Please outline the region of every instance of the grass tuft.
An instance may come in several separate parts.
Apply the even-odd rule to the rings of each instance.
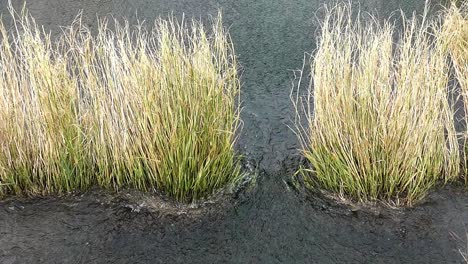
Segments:
[[[468,2],[463,3],[458,6],[454,1],[451,6],[442,12],[443,23],[439,31],[438,37],[442,46],[450,56],[451,61],[460,90],[461,97],[464,104],[465,114],[465,124],[468,123],[468,53]],[[463,161],[465,183],[468,187],[468,162],[467,158],[468,152],[468,129],[463,133],[464,139],[464,163]]]
[[[134,188],[145,191],[156,189],[184,202],[205,197],[238,179],[240,174],[238,162],[233,146],[239,126],[239,90],[238,67],[229,35],[223,28],[221,15],[211,21],[211,28],[206,29],[199,21],[180,22],[173,17],[157,20],[150,31],[143,23],[132,27],[127,21],[110,23],[102,19],[95,33],[83,25],[79,18],[69,27],[64,29],[57,41],[52,41],[50,34],[43,31],[26,11],[18,13],[10,7],[14,28],[9,32],[1,21],[0,28],[0,194],[39,195],[85,189],[95,184],[110,189]]]
[[[411,205],[423,198],[431,188],[440,181],[446,182],[458,176],[459,166],[459,154],[452,113],[447,98],[448,74],[449,70],[443,48],[430,36],[432,25],[424,16],[421,23],[417,17],[403,18],[404,26],[400,35],[390,22],[379,23],[373,18],[366,20],[361,14],[354,20],[350,4],[340,4],[327,10],[318,40],[316,53],[312,65],[311,81],[307,94],[294,100],[297,115],[296,130],[301,142],[302,153],[311,166],[300,170],[308,187],[317,186],[360,201],[382,200],[401,205]],[[300,117],[305,115],[307,125],[303,127]],[[399,40],[393,43],[396,35]]]

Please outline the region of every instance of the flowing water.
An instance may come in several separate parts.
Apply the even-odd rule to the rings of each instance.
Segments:
[[[96,190],[80,195],[57,198],[53,197],[38,199],[8,199],[0,203],[0,263],[461,263],[460,248],[466,250],[465,234],[468,228],[468,195],[455,187],[446,187],[431,194],[424,202],[413,209],[393,210],[383,208],[356,210],[315,195],[305,195],[290,189],[287,183],[299,163],[297,138],[289,128],[293,114],[289,96],[295,70],[302,68],[304,53],[313,51],[321,8],[327,0],[115,0],[29,0],[26,5],[39,24],[57,33],[60,25],[69,25],[81,9],[84,23],[92,28],[96,26],[99,17],[110,15],[148,21],[171,13],[205,19],[219,10],[223,11],[225,25],[229,27],[243,71],[242,76],[243,126],[237,150],[258,166],[260,172],[256,186],[220,203],[207,205],[198,213],[191,209],[168,213],[161,209],[152,210],[133,201],[125,195],[110,196]],[[424,5],[423,0],[361,0],[360,7],[383,18],[392,15],[394,10],[401,8],[409,14],[414,11],[422,12]],[[7,0],[0,0],[0,13],[6,14]],[[19,9],[25,1],[14,0],[13,5]]]

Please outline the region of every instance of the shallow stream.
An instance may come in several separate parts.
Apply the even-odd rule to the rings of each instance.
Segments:
[[[38,23],[57,33],[59,25],[69,25],[79,11],[83,9],[83,22],[91,27],[96,27],[98,17],[109,15],[151,21],[158,16],[173,13],[177,16],[186,15],[204,19],[222,9],[224,16],[224,24],[228,26],[243,70],[242,78],[243,128],[237,150],[258,166],[259,174],[256,186],[218,204],[206,205],[202,213],[167,213],[136,206],[123,195],[112,197],[95,190],[82,195],[62,198],[10,199],[0,202],[0,263],[276,263],[462,263],[458,249],[467,246],[465,234],[468,228],[468,195],[458,188],[449,186],[434,192],[421,204],[413,209],[401,210],[379,209],[357,210],[314,195],[304,195],[289,188],[287,183],[293,171],[299,164],[297,139],[289,127],[293,114],[289,96],[294,71],[302,67],[304,53],[313,51],[318,26],[317,17],[325,0],[89,0],[29,0],[27,6]],[[425,3],[421,0],[361,0],[361,9],[378,14],[382,18],[390,16],[393,11],[401,7],[405,12],[422,11]],[[0,13],[6,13],[7,0],[0,0]],[[14,0],[14,6],[20,8],[24,1]]]

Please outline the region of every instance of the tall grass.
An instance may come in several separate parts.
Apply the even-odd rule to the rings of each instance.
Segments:
[[[456,78],[460,88],[460,93],[464,103],[465,113],[465,124],[468,124],[468,44],[468,1],[457,6],[454,1],[450,7],[444,10],[442,14],[443,22],[441,28],[440,26],[438,37],[442,46],[450,55],[451,63],[452,63]],[[465,130],[464,135],[464,173],[465,183],[468,184],[468,178],[467,174],[468,170],[468,130]]]
[[[182,201],[189,201],[207,196],[227,184],[233,183],[239,176],[240,172],[233,146],[239,126],[239,91],[238,68],[229,36],[223,28],[221,15],[212,20],[211,28],[207,29],[199,22],[179,21],[172,17],[157,20],[150,31],[143,25],[130,26],[127,21],[110,23],[103,19],[93,33],[77,19],[69,28],[64,28],[58,40],[52,42],[50,34],[43,31],[25,11],[19,14],[10,7],[14,25],[10,33],[2,22],[0,26],[0,194],[21,194],[32,195],[68,192],[89,187],[94,184],[110,189],[133,188],[145,191],[156,189]]]
[[[400,34],[390,22],[379,23],[374,19],[365,20],[361,14],[353,20],[351,6],[340,4],[331,9],[327,9],[313,62],[310,86],[305,96],[294,99],[297,112],[296,130],[301,142],[303,156],[310,162],[310,168],[301,168],[307,186],[318,186],[360,201],[384,200],[400,205],[411,205],[422,199],[439,180],[447,182],[458,175],[459,156],[452,115],[447,99],[448,67],[443,50],[430,35],[430,24],[424,15],[421,23],[417,17],[404,18],[404,28]],[[301,116],[305,116],[307,125],[302,126]],[[395,35],[399,40],[395,44]]]

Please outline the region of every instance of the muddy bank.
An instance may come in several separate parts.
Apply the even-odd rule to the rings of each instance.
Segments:
[[[179,16],[183,13],[204,18],[222,8],[225,25],[229,26],[239,60],[243,67],[243,87],[242,92],[244,125],[238,146],[238,151],[259,165],[261,173],[256,188],[220,203],[206,205],[200,213],[188,212],[182,213],[153,210],[123,196],[112,196],[96,191],[77,196],[28,200],[10,199],[0,203],[0,263],[261,263],[461,263],[458,247],[464,245],[452,238],[451,231],[462,237],[468,226],[468,195],[457,188],[448,187],[431,194],[425,202],[414,209],[401,211],[383,210],[380,214],[360,210],[356,212],[317,196],[307,197],[289,189],[285,183],[298,163],[296,137],[287,127],[293,115],[289,95],[294,70],[301,68],[304,52],[314,50],[314,37],[318,26],[315,14],[326,0],[261,0],[257,1],[239,0],[165,0],[114,0],[30,0],[27,6],[39,24],[57,32],[59,25],[68,25],[82,8],[84,24],[96,27],[97,16],[109,15],[130,17],[134,22],[137,18],[152,21],[155,17],[173,12]],[[407,11],[422,10],[425,1],[388,0],[362,0],[361,9],[374,12],[384,18],[400,7]],[[5,13],[7,0],[0,0],[0,12]],[[16,0],[13,5],[20,7],[24,1]]]

